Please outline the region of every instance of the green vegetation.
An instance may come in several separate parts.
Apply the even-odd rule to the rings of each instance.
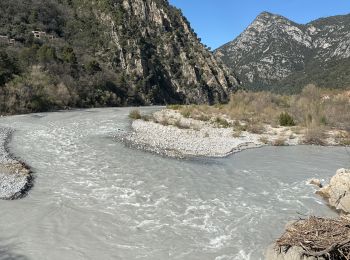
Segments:
[[[108,67],[109,61],[100,56],[96,55],[97,50],[104,51],[108,46],[108,40],[105,34],[99,33],[108,29],[98,21],[96,16],[89,7],[79,8],[83,2],[76,0],[70,1],[66,0],[58,1],[29,0],[25,1],[15,0],[5,0],[0,2],[2,13],[0,17],[0,34],[16,40],[14,45],[0,44],[0,114],[10,114],[46,111],[76,107],[94,107],[123,105],[126,101],[127,95],[126,85],[121,84],[121,77],[118,71],[111,71]],[[34,37],[33,30],[42,32],[39,38]]]
[[[287,113],[284,112],[280,114],[279,119],[279,124],[282,126],[295,126],[295,123],[293,118]]]
[[[0,102],[0,114],[9,114],[66,109],[73,107],[93,107],[198,102],[217,102],[226,99],[226,93],[216,95],[222,87],[218,80],[215,87],[209,87],[207,83],[211,77],[200,66],[210,63],[211,54],[200,42],[180,10],[170,6],[167,0],[153,0],[157,8],[162,10],[167,17],[161,25],[149,19],[145,20],[124,7],[122,1],[44,0],[1,0],[0,5],[1,14],[0,21]],[[196,77],[186,76],[182,70],[193,69],[196,68]],[[215,63],[209,65],[215,74],[222,66]],[[6,38],[15,40],[13,44],[1,40]],[[192,61],[193,67],[183,67]],[[188,61],[184,61],[179,54],[183,54]],[[234,87],[230,81],[226,87]],[[146,8],[148,12],[157,12]],[[230,77],[223,71],[228,80]],[[14,100],[21,104],[15,104]]]
[[[227,120],[223,118],[218,116],[218,117],[215,118],[215,122],[217,125],[218,126],[223,128],[227,128],[231,126],[231,125]]]

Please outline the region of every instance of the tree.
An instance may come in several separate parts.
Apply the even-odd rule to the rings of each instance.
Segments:
[[[57,58],[56,51],[53,47],[47,45],[43,45],[38,51],[37,56],[38,56],[38,60],[43,63],[48,63],[56,61]]]
[[[100,71],[102,71],[102,70],[99,63],[95,60],[90,61],[86,66],[86,69],[89,74],[91,75],[96,73]]]
[[[70,47],[66,47],[63,49],[62,56],[63,54],[63,59],[64,61],[73,65],[77,64],[77,59],[73,49]]]
[[[0,50],[0,85],[2,85],[9,81],[11,78],[12,80],[13,75],[19,73],[19,69],[16,62],[15,63],[15,59],[9,56],[4,50]]]

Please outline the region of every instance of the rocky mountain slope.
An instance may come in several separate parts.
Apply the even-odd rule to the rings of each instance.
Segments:
[[[68,107],[87,107],[137,104],[194,103],[212,103],[227,100],[229,94],[240,84],[235,77],[200,41],[181,11],[169,5],[168,0],[104,0],[98,1],[80,0],[1,0],[0,5],[1,12],[0,19],[0,113],[18,113],[47,110]]]
[[[215,53],[226,65],[235,70],[245,87],[256,90],[263,89],[271,89],[282,92],[298,92],[305,84],[313,83],[322,87],[337,88],[345,88],[350,86],[350,15],[337,16],[319,19],[306,24],[298,24],[284,17],[266,12],[262,12],[245,31],[234,40],[217,49]]]

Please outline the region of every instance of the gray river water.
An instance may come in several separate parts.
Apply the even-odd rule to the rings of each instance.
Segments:
[[[108,108],[14,116],[0,119],[0,126],[9,126],[17,130],[10,145],[10,149],[34,169],[35,185],[26,198],[16,201],[0,201],[0,259],[42,260],[119,259],[147,259],[151,260],[184,259],[194,260],[263,259],[263,251],[282,231],[287,222],[307,214],[335,216],[314,193],[314,187],[305,184],[309,178],[329,179],[339,167],[349,167],[350,157],[345,148],[332,148],[303,146],[293,147],[269,147],[245,151],[222,159],[180,160],[167,158],[127,148],[113,140],[116,129],[129,129],[128,108]]]

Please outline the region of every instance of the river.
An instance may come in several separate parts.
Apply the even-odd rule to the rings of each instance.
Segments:
[[[175,259],[204,260],[208,259],[225,260],[263,259],[263,252],[267,245],[279,236],[288,221],[310,214],[325,216],[335,216],[314,193],[314,187],[305,184],[312,177],[328,180],[340,167],[349,167],[350,157],[345,148],[303,146],[291,147],[268,147],[249,150],[221,159],[176,160],[128,148],[112,139],[118,129],[126,130],[131,125],[128,116],[130,108],[106,108],[12,116],[0,119],[0,126],[8,126],[17,129],[10,144],[11,151],[31,166],[34,172],[35,184],[27,197],[16,201],[0,201],[1,214],[0,223],[0,259],[42,260],[119,259],[141,259],[158,260]]]

